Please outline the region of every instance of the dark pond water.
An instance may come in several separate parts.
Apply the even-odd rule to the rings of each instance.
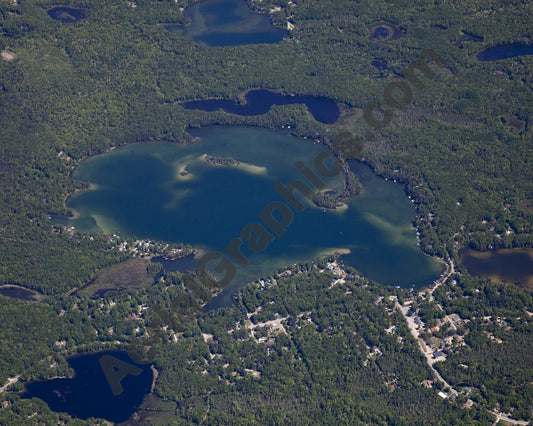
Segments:
[[[270,19],[269,15],[257,13],[250,9],[244,0],[203,0],[194,3],[185,9],[184,14],[191,22],[189,26],[173,25],[164,26],[168,31],[181,34],[191,38],[196,41],[205,43],[210,46],[230,46],[250,44],[279,43],[289,32],[273,26]]]
[[[102,230],[136,237],[188,243],[207,252],[214,250],[224,252],[226,247],[248,224],[260,222],[258,215],[270,202],[283,200],[273,187],[276,182],[285,185],[294,180],[303,179],[302,174],[293,164],[299,161],[312,168],[316,157],[324,147],[309,140],[294,137],[285,132],[276,132],[261,128],[217,126],[190,132],[201,139],[197,143],[185,145],[162,143],[142,143],[130,145],[86,160],[73,172],[73,178],[93,183],[92,189],[74,194],[66,203],[80,215],[70,223],[78,228],[92,221],[91,231]],[[344,250],[351,251],[344,259],[345,263],[355,267],[367,276],[381,283],[406,287],[427,285],[437,278],[442,269],[441,265],[418,249],[412,223],[415,211],[402,186],[379,178],[366,166],[354,162],[353,167],[365,182],[366,194],[347,203],[344,209],[333,211],[318,208],[306,200],[304,211],[295,213],[285,235],[275,239],[261,252],[252,252],[245,246],[241,249],[251,264],[238,268],[234,281],[226,287],[223,300],[230,304],[232,294],[245,284],[289,264],[305,261]],[[232,158],[239,163],[234,166],[219,166],[205,161],[205,154],[216,157]],[[341,190],[344,178],[340,174],[325,181],[329,188]]]
[[[0,295],[11,298],[18,299],[24,301],[35,301],[39,300],[40,294],[36,292],[26,289],[22,287],[12,285],[0,286]]]
[[[285,95],[264,89],[249,91],[245,96],[246,104],[239,104],[231,100],[225,100],[215,99],[188,101],[181,104],[185,109],[196,109],[204,111],[215,111],[222,108],[225,112],[246,116],[260,115],[267,113],[273,105],[305,104],[315,120],[325,124],[331,124],[337,121],[341,112],[336,102],[328,98],[312,96],[295,96]]]
[[[383,61],[377,60],[373,60],[371,63],[372,67],[373,66],[379,70],[386,70],[387,68],[387,63]]]
[[[65,6],[60,6],[49,9],[47,12],[52,19],[61,21],[65,23],[71,23],[85,18],[85,11],[83,10]]]
[[[501,45],[488,48],[482,51],[476,56],[479,61],[492,61],[516,57],[526,55],[533,55],[533,46],[527,46],[515,45],[509,44],[511,45]]]
[[[168,272],[184,272],[194,270],[196,266],[198,259],[196,258],[194,253],[191,254],[178,259],[166,259],[162,257],[155,257],[150,260],[155,263],[160,263],[164,269]]]
[[[533,249],[522,248],[520,249],[501,249],[482,251],[467,249],[462,249],[459,253],[459,260],[462,266],[464,266],[471,275],[477,276],[483,278],[489,278],[495,281],[501,282],[514,283],[522,287],[533,288]]]
[[[149,365],[138,365],[132,362],[126,352],[116,351],[106,351],[92,354],[77,355],[68,359],[68,363],[75,371],[75,378],[60,378],[39,382],[33,382],[26,384],[26,391],[22,396],[26,398],[38,398],[44,400],[53,411],[60,412],[65,412],[74,417],[84,419],[91,417],[102,418],[114,422],[122,422],[127,420],[141,403],[145,395],[149,393],[152,384],[153,374]],[[124,367],[135,368],[120,381],[112,379],[112,383],[121,383],[123,391],[114,396],[101,364],[102,360],[107,365],[118,368],[117,375],[127,371]]]
[[[370,36],[370,40],[375,41],[389,41],[396,40],[404,36],[404,33],[398,26],[388,22],[377,22],[369,26]]]
[[[371,36],[371,39],[374,40],[385,39],[390,38],[391,34],[391,30],[389,28],[382,26],[378,27],[377,27]]]

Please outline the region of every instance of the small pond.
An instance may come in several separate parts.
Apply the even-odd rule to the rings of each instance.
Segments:
[[[527,55],[533,55],[533,46],[518,45],[510,44],[505,45],[500,45],[488,48],[482,51],[476,56],[479,61],[493,61],[510,58]]]
[[[368,27],[370,32],[370,40],[379,42],[396,40],[403,37],[404,33],[398,26],[388,22],[381,21],[372,24]]]
[[[67,360],[69,364],[75,371],[75,378],[59,378],[38,382],[32,382],[25,385],[26,391],[21,397],[26,398],[38,398],[44,400],[53,411],[60,412],[65,412],[74,417],[82,419],[87,419],[91,417],[101,418],[114,422],[122,422],[127,420],[136,410],[150,391],[152,385],[153,375],[150,365],[140,365],[133,363],[125,351],[105,351],[96,353],[78,355],[71,357]],[[101,362],[111,367],[118,369],[117,376],[123,373],[125,377],[120,381],[122,392],[114,395],[103,371]],[[111,381],[118,384],[117,380]]]
[[[37,301],[41,298],[41,294],[31,290],[21,287],[13,285],[4,285],[0,287],[0,296],[3,296],[24,301]]]
[[[533,249],[524,248],[514,249],[499,249],[483,251],[473,250],[468,248],[460,250],[459,255],[460,264],[472,275],[482,278],[488,278],[499,282],[514,283],[522,287],[533,289]]]
[[[50,17],[55,20],[58,20],[65,23],[70,23],[78,21],[85,18],[85,11],[81,9],[74,8],[65,6],[58,6],[48,10],[47,12]]]
[[[273,26],[269,15],[258,13],[249,8],[244,0],[203,0],[194,3],[185,9],[184,16],[190,20],[190,24],[186,26],[178,25],[165,25],[165,29],[171,32],[180,34],[189,37],[198,42],[204,43],[210,46],[231,46],[251,44],[276,43],[282,41],[284,37],[288,35],[288,31]]]
[[[386,70],[387,68],[387,63],[383,61],[377,60],[373,60],[371,63],[371,65],[379,70]]]

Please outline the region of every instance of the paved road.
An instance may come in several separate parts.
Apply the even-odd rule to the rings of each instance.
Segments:
[[[0,387],[0,393],[5,392],[10,386],[19,381],[20,375],[17,376],[13,378],[9,378],[7,384],[2,387]]]
[[[455,267],[454,263],[452,259],[448,258],[446,266],[446,270],[441,277],[437,282],[431,289],[430,292],[429,301],[435,300],[433,294],[436,289],[445,283],[450,276],[455,273]]]
[[[527,426],[525,425],[530,425],[530,422],[524,421],[515,420],[498,413],[491,411],[491,413],[495,415],[497,418],[494,424],[495,425],[497,425],[500,420],[511,424],[522,425]]]
[[[435,360],[433,357],[433,351],[427,347],[423,340],[419,337],[419,333],[413,317],[408,316],[409,306],[401,306],[396,298],[396,307],[401,312],[405,319],[411,333],[419,345],[421,351],[424,355],[430,368],[433,372],[438,381],[444,384],[445,387],[449,388],[449,392],[456,396],[460,393],[452,387],[440,374],[434,367]],[[429,298],[430,301],[434,300],[433,293],[439,286],[443,285],[450,276],[455,273],[455,266],[452,260],[448,258],[447,269],[445,272],[430,291]],[[521,425],[525,426],[530,424],[530,422],[518,420],[515,420],[495,411],[490,411],[496,418],[495,426],[500,421],[508,422],[510,424]],[[449,322],[453,325],[453,322]]]
[[[435,361],[433,357],[433,351],[427,347],[423,340],[419,337],[419,333],[414,322],[414,318],[407,315],[410,306],[401,306],[396,300],[396,306],[400,311],[404,317],[406,321],[410,331],[413,336],[418,343],[420,348],[426,359],[429,366],[439,381],[449,388],[451,393],[457,396],[459,393],[448,383],[444,379],[434,367],[433,364]]]

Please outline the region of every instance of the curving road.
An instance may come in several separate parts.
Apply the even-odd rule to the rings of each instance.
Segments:
[[[425,357],[428,365],[437,379],[439,381],[447,388],[450,393],[456,396],[460,393],[452,387],[440,374],[434,367],[435,360],[431,349],[427,347],[423,340],[419,337],[419,333],[413,317],[408,316],[409,306],[407,305],[401,306],[394,295],[396,308],[401,312],[405,320],[412,335],[418,343],[421,351]],[[428,301],[434,300],[433,293],[438,287],[444,284],[451,275],[455,273],[455,266],[452,260],[448,257],[447,268],[441,277],[434,286],[430,289]],[[495,426],[500,421],[506,422],[510,424],[526,426],[531,424],[528,421],[516,420],[506,416],[504,414],[489,410],[489,412],[496,417]],[[467,400],[473,404],[473,400]],[[425,292],[421,292],[420,295],[424,293]]]
[[[13,378],[9,378],[7,383],[4,386],[0,387],[0,393],[5,392],[10,386],[19,381],[20,377],[20,375],[17,376]]]

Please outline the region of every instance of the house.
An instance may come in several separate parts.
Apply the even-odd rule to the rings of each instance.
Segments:
[[[433,358],[437,358],[444,357],[444,353],[441,351],[437,351],[433,353]]]

